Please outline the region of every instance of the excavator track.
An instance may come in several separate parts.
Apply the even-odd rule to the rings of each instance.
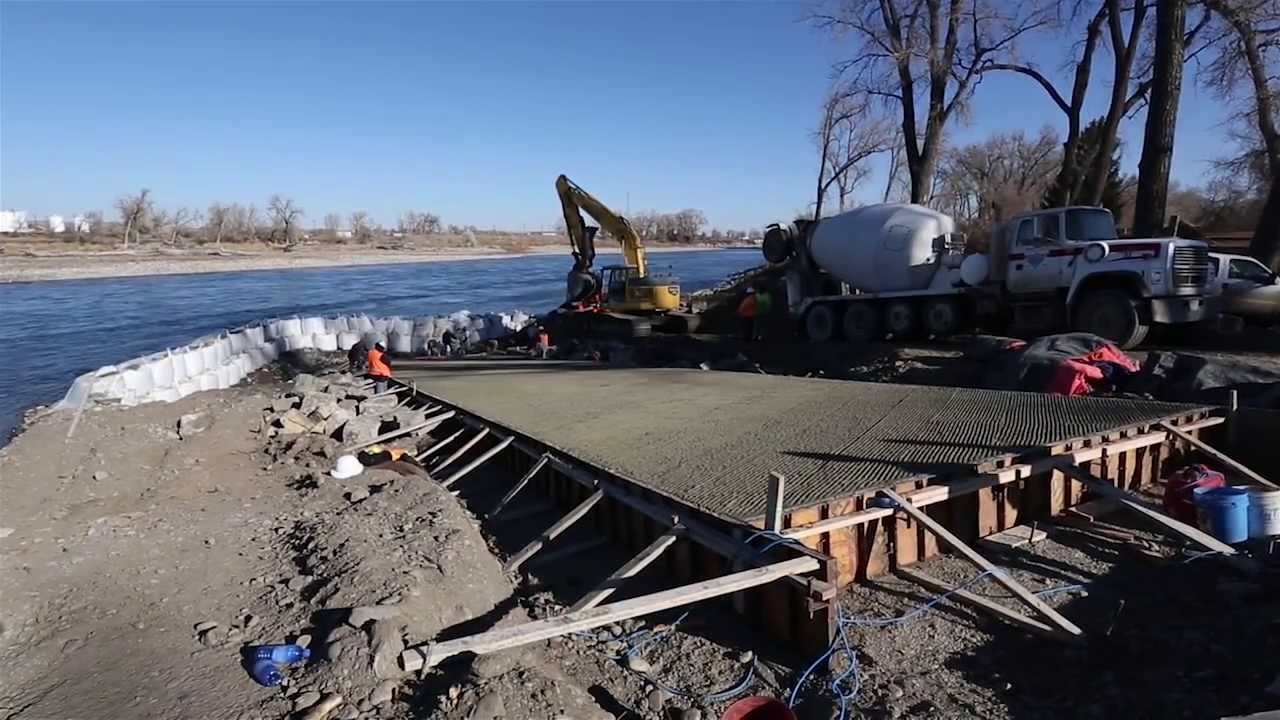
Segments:
[[[649,337],[653,331],[652,321],[647,317],[617,313],[581,311],[559,314],[553,320],[549,318],[551,335],[556,338],[579,339],[628,339]]]

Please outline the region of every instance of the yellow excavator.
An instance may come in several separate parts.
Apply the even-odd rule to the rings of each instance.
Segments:
[[[565,176],[561,174],[555,182],[560,201],[575,263],[568,276],[565,308],[572,317],[564,319],[571,324],[570,331],[587,334],[634,337],[647,336],[651,331],[654,317],[670,313],[680,306],[680,288],[674,278],[654,278],[649,276],[645,249],[641,239],[625,218],[619,215]],[[601,228],[620,243],[625,264],[605,267],[598,271],[594,268],[596,234]],[[584,211],[598,223],[599,227],[587,225],[581,215]]]

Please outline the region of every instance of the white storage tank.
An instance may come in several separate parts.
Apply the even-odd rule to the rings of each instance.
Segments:
[[[940,253],[935,248],[935,239],[955,231],[954,222],[949,216],[922,206],[910,204],[883,204],[867,206],[821,220],[813,231],[807,246],[811,257],[824,270],[865,292],[892,292],[926,289],[939,266]]]

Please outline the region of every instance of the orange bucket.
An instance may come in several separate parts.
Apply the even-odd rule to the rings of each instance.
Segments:
[[[751,696],[740,700],[731,705],[722,716],[720,720],[797,720],[796,716],[786,704],[776,699],[762,696]]]

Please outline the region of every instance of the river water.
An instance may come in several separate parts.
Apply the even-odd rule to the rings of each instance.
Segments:
[[[569,258],[558,255],[335,268],[254,271],[42,282],[0,285],[0,446],[8,440],[26,407],[59,401],[75,377],[96,368],[187,343],[200,336],[267,317],[294,315],[327,315],[362,312],[371,315],[404,315],[443,314],[464,309],[476,312],[519,310],[542,313],[562,302]],[[712,286],[729,274],[761,263],[759,250],[739,249],[650,254],[651,273],[670,272],[678,277],[685,292]],[[621,263],[620,256],[600,255],[596,266]]]

